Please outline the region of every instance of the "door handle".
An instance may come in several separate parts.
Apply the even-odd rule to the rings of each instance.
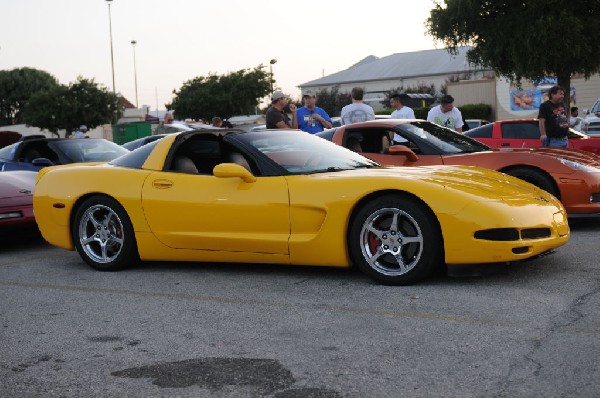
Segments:
[[[174,183],[172,182],[174,181],[163,179],[157,179],[159,180],[154,180],[152,184],[153,186],[154,187],[158,189],[168,189],[172,187]]]
[[[506,143],[504,142],[499,145],[503,146],[510,146],[510,143]]]

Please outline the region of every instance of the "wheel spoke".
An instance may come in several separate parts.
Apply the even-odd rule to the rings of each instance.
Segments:
[[[407,264],[406,264],[402,255],[402,253],[400,250],[394,257],[398,263],[399,266],[402,273],[408,271]]]
[[[374,266],[381,257],[386,254],[382,250],[380,246],[378,249],[371,257],[367,258],[367,262],[372,266]]]
[[[416,236],[412,237],[412,236],[407,237],[403,236],[402,239],[402,244],[404,245],[412,243],[423,243],[423,239],[422,236],[418,235],[420,236]]]

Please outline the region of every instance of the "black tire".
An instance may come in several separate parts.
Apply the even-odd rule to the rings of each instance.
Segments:
[[[351,259],[360,270],[382,284],[391,285],[408,285],[419,281],[430,275],[438,266],[442,266],[444,261],[442,237],[437,222],[430,211],[424,205],[408,195],[387,195],[369,202],[358,211],[351,222],[348,246]]]
[[[118,202],[111,198],[99,195],[88,198],[78,207],[71,227],[72,239],[79,254],[85,262],[95,269],[103,271],[116,271],[133,265],[139,260],[134,231],[130,220],[125,210]]]
[[[542,171],[534,168],[528,167],[517,167],[519,168],[514,168],[503,171],[505,173],[530,183],[547,192],[560,199],[560,194],[552,178]]]

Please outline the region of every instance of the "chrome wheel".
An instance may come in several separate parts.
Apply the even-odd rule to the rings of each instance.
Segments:
[[[387,276],[395,276],[402,275],[412,270],[419,262],[423,253],[423,234],[417,221],[408,213],[397,208],[381,208],[367,217],[362,226],[360,233],[361,250],[364,258],[369,266],[378,273]]]
[[[123,249],[124,243],[124,228],[123,223],[117,213],[111,208],[105,205],[100,204],[96,204],[86,209],[80,219],[78,227],[78,237],[81,248],[91,261],[102,264],[110,263],[116,260]]]

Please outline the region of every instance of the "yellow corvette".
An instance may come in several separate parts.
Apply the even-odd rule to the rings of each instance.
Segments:
[[[443,264],[463,264],[509,262],[530,258],[565,244],[570,236],[565,210],[556,198],[528,183],[495,171],[466,166],[402,167],[385,167],[330,142],[300,131],[261,131],[248,133],[229,130],[204,130],[172,134],[107,163],[48,167],[40,171],[34,193],[34,211],[39,228],[46,240],[56,246],[77,251],[90,266],[99,270],[111,271],[134,265],[138,260],[269,263],[347,267],[354,265],[381,283],[398,285],[418,282]]]

